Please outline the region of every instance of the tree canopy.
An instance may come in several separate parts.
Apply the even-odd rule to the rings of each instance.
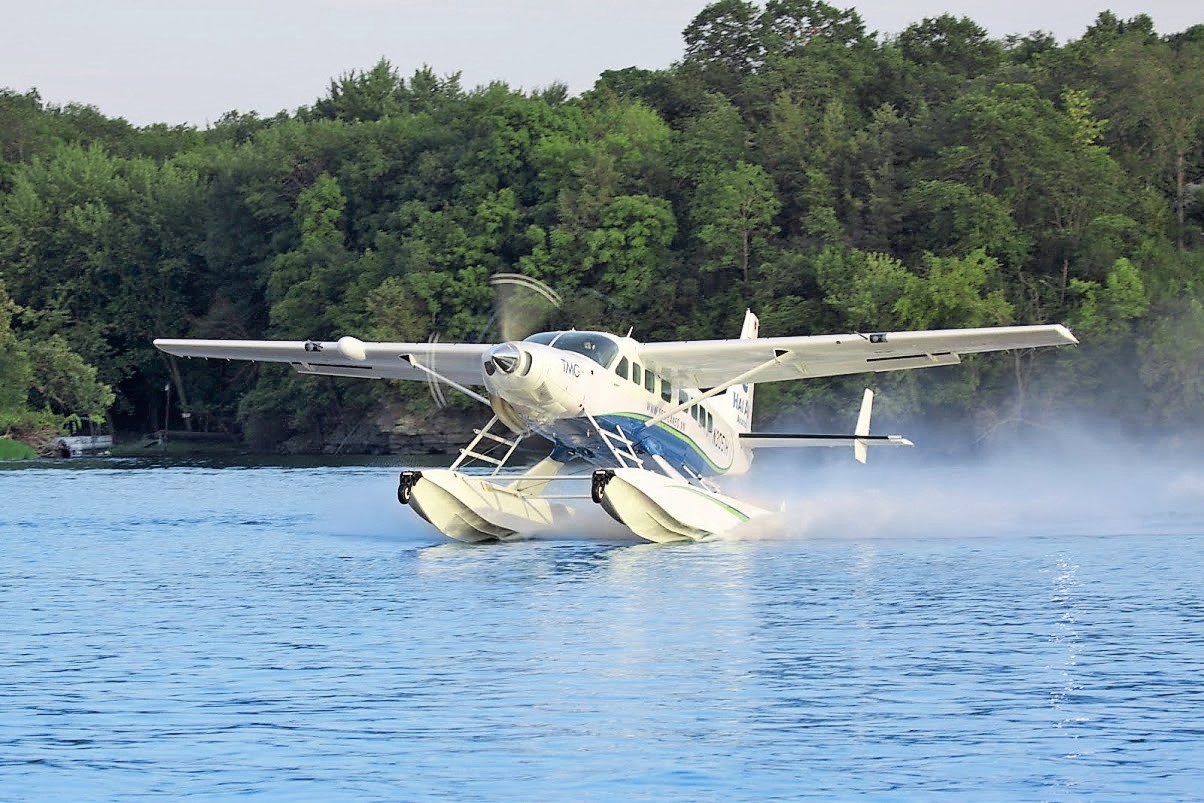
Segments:
[[[1123,20],[1106,12],[1078,39],[1059,46],[1047,33],[993,40],[973,20],[946,15],[917,22],[893,38],[869,33],[856,11],[810,0],[721,0],[705,7],[684,31],[683,59],[669,70],[613,69],[577,98],[558,85],[524,93],[496,83],[471,89],[424,68],[405,78],[389,61],[336,77],[313,105],[266,119],[232,110],[209,128],[128,125],[86,105],[47,105],[35,91],[0,90],[0,422],[42,414],[55,425],[106,413],[118,427],[141,431],[184,426],[330,445],[385,409],[435,415],[425,386],[303,378],[277,367],[172,360],[151,347],[153,337],[476,339],[489,336],[494,299],[488,278],[499,271],[525,273],[582,302],[560,311],[569,325],[633,332],[641,339],[733,336],[746,305],[760,313],[764,335],[1062,321],[1076,328],[1084,344],[1071,352],[982,357],[959,369],[773,386],[759,396],[759,417],[800,409],[816,424],[847,413],[855,380],[878,384],[888,412],[950,415],[983,433],[1019,423],[1046,425],[1074,403],[1131,428],[1204,425],[1204,315],[1204,26],[1159,37],[1146,16]],[[175,406],[163,420],[164,383],[173,387]]]

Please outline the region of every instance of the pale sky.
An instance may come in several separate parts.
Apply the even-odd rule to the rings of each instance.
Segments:
[[[461,71],[466,89],[497,80],[528,90],[561,81],[575,94],[591,87],[601,71],[626,67],[663,68],[680,59],[683,49],[682,30],[708,2],[701,0],[279,0],[0,0],[0,86],[22,91],[36,87],[48,103],[82,102],[138,125],[160,122],[206,125],[231,109],[268,115],[310,104],[326,92],[330,79],[349,71],[369,68],[384,56],[406,76],[427,63],[440,75]],[[1161,34],[1177,32],[1204,21],[1204,5],[1182,0],[828,0],[834,7],[855,7],[871,31],[893,36],[911,23],[946,12],[972,18],[996,37],[1044,29],[1063,41],[1080,37],[1103,8],[1125,18],[1147,12]]]

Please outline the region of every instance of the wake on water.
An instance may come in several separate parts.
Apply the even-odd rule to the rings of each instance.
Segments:
[[[762,462],[733,492],[776,512],[772,516],[753,520],[728,536],[735,538],[840,537],[960,537],[997,535],[1168,534],[1204,531],[1204,467],[1173,451],[1162,454],[1128,444],[1084,448],[997,452],[965,461],[936,462],[908,450],[859,466],[845,455],[816,458],[804,455]]]

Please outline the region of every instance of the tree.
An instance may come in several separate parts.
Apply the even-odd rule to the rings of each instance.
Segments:
[[[133,126],[85,104],[46,105],[36,92],[0,91],[0,279],[21,309],[0,346],[0,375],[22,388],[4,397],[52,417],[92,404],[63,384],[89,367],[117,394],[112,413],[126,429],[159,429],[163,381],[203,427],[298,439],[313,447],[344,437],[357,416],[422,399],[389,383],[315,382],[272,368],[168,359],[150,345],[154,336],[263,338],[353,335],[381,340],[481,339],[492,317],[491,274],[518,270],[586,303],[560,311],[564,325],[635,323],[641,337],[712,338],[752,305],[773,334],[1063,320],[1082,332],[1083,347],[1056,355],[1058,371],[1117,421],[1139,420],[1139,406],[1110,405],[1092,382],[1141,363],[1140,402],[1188,419],[1191,353],[1162,322],[1167,317],[1192,332],[1194,303],[1204,300],[1204,124],[1200,109],[1204,25],[1160,38],[1146,15],[1125,21],[1105,12],[1081,39],[1062,45],[1044,33],[995,43],[973,20],[946,15],[924,20],[879,43],[853,11],[813,0],[721,1],[706,6],[686,29],[682,63],[663,70],[609,70],[579,98],[557,85],[525,93],[498,81],[469,91],[424,67],[404,80],[388,62],[340,75],[311,107],[266,118],[232,112],[202,132],[186,126]],[[881,378],[905,407],[969,419],[986,409],[1038,412],[1028,357],[968,360],[967,371]],[[836,381],[766,390],[762,410],[801,400],[833,413],[849,393]],[[62,382],[34,368],[59,361]],[[1005,403],[1018,391],[1030,410]]]
[[[48,149],[52,142],[50,121],[44,111],[40,95],[35,88],[21,94],[5,87],[0,91],[0,167],[5,163],[24,163]],[[0,191],[8,188],[4,175],[0,173]]]
[[[958,18],[947,13],[934,18],[924,18],[922,22],[908,26],[899,36],[896,43],[908,61],[924,67],[936,67],[948,74],[956,76],[964,80],[990,71],[999,65],[1003,50],[998,42],[990,39],[986,30],[967,17]]]
[[[97,370],[74,353],[63,338],[57,335],[26,340],[20,339],[13,327],[13,320],[24,311],[9,299],[4,284],[0,280],[0,437],[15,437],[40,451],[45,451],[50,441],[63,429],[72,428],[85,419],[104,420],[115,399],[112,388],[97,379]]]
[[[597,279],[590,283],[612,296],[618,305],[633,312],[655,312],[657,306],[650,302],[665,283],[671,258],[669,249],[676,232],[676,222],[668,202],[640,195],[615,198],[602,213],[601,227],[587,235],[586,269],[597,271]]]
[[[902,201],[903,215],[908,224],[905,229],[912,234],[908,246],[914,253],[930,252],[939,256],[956,256],[980,249],[1010,266],[1018,267],[1024,264],[1032,246],[1032,240],[1019,230],[1005,203],[995,196],[955,181],[919,181],[907,191]]]
[[[824,297],[824,303],[837,312],[836,327],[856,331],[877,331],[903,328],[904,324],[897,306],[907,289],[911,275],[902,262],[885,253],[870,253],[828,245],[817,260],[817,280]]]
[[[301,338],[331,336],[332,332],[330,313],[340,299],[349,279],[351,258],[345,249],[341,225],[346,202],[337,181],[327,174],[321,174],[312,186],[300,193],[295,214],[300,237],[299,248],[276,256],[268,282],[268,296],[272,329],[279,336]]]
[[[2,281],[0,281],[0,422],[18,414],[25,409],[29,388],[32,381],[32,372],[29,359],[11,326],[12,320],[20,309],[8,296]]]
[[[408,97],[405,82],[387,59],[382,58],[369,70],[347,72],[330,82],[327,96],[314,103],[313,111],[322,117],[347,121],[375,121],[407,111]]]
[[[701,184],[694,214],[695,220],[706,220],[697,233],[715,267],[731,265],[739,270],[746,288],[750,286],[753,249],[766,243],[766,237],[774,232],[773,219],[781,208],[772,179],[764,169],[759,166],[740,161],[731,169],[718,174]]]
[[[30,401],[34,409],[46,408],[66,421],[70,419],[90,419],[103,421],[115,400],[115,395],[110,387],[97,379],[97,370],[72,351],[63,337],[54,336],[25,345],[32,373]]]
[[[923,275],[909,274],[904,283],[903,292],[894,307],[905,326],[917,329],[942,328],[972,328],[1007,324],[1013,320],[1014,310],[998,286],[999,263],[979,248],[963,258],[927,256]]]
[[[1111,122],[1110,137],[1162,179],[1162,186],[1172,199],[1175,217],[1175,239],[1181,252],[1186,249],[1186,212],[1190,199],[1188,187],[1189,177],[1204,167],[1204,41],[1184,40],[1178,47],[1136,36],[1126,36],[1114,49],[1099,57],[1098,63],[1103,75],[1105,110]]]
[[[1143,316],[1149,308],[1149,301],[1140,275],[1130,260],[1122,257],[1116,260],[1104,283],[1073,279],[1070,290],[1081,297],[1073,322],[1077,331],[1092,339],[1098,339],[1123,337],[1131,333],[1131,322]]]
[[[1200,356],[1204,351],[1204,304],[1198,299],[1183,299],[1155,319],[1148,333],[1139,341],[1138,352],[1140,357],[1139,374],[1148,392],[1150,408],[1159,422],[1172,425],[1175,431],[1181,433],[1204,423],[1204,373],[1201,369]]]
[[[766,53],[787,56],[796,55],[818,42],[844,47],[853,47],[866,43],[866,32],[860,16],[852,9],[839,9],[821,0],[769,0],[759,20],[761,39]]]
[[[758,10],[755,4],[742,0],[720,0],[705,7],[691,22],[683,32],[685,43],[683,69],[697,72],[708,86],[730,97],[734,96],[741,81],[763,61],[763,47],[756,25]]]

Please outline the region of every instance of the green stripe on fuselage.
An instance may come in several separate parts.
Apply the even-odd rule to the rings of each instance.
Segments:
[[[667,425],[663,421],[654,426],[660,430],[671,435],[688,446],[717,474],[725,474],[731,466],[721,467],[714,463],[696,441],[683,433]],[[651,416],[638,413],[624,413],[603,414],[600,418],[616,418],[634,420],[640,424],[650,420]]]

